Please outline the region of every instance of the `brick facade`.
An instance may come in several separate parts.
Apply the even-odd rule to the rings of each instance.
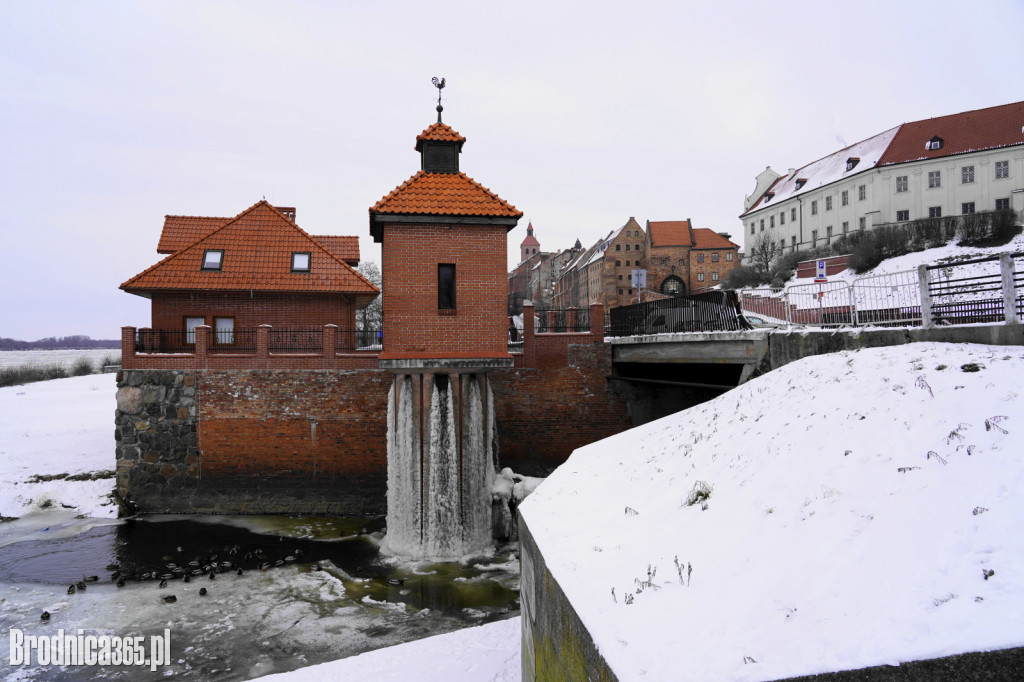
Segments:
[[[232,291],[220,293],[208,292],[154,292],[151,297],[152,325],[154,329],[184,331],[185,317],[204,317],[207,325],[214,325],[213,317],[234,317],[234,329],[251,329],[265,323],[276,327],[312,329],[331,323],[342,330],[355,330],[355,306],[351,297],[343,295],[315,294],[293,294]]]
[[[404,357],[458,357],[491,358],[508,357],[506,302],[507,274],[505,268],[507,227],[501,226],[454,225],[402,225],[384,224],[383,228],[382,271],[383,308],[385,312],[386,351],[381,358]],[[456,298],[454,310],[438,310],[438,264],[455,264]]]

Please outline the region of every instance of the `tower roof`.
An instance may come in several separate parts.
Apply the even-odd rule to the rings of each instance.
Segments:
[[[527,235],[522,242],[520,246],[540,246],[539,241],[534,237],[533,232],[532,222],[528,224]]]
[[[415,150],[422,151],[422,146],[425,141],[457,143],[460,150],[466,138],[446,124],[438,122],[428,127],[417,136]]]

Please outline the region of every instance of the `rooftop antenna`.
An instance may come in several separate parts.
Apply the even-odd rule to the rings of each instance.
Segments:
[[[436,108],[438,115],[438,123],[442,123],[442,115],[443,107],[441,104],[441,91],[445,86],[445,78],[438,79],[437,77],[433,77],[432,80],[433,85],[438,89],[438,103]]]

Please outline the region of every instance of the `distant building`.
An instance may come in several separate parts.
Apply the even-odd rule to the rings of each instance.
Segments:
[[[581,249],[577,239],[577,247],[556,252],[545,252],[540,249],[540,244],[534,235],[532,223],[527,227],[527,234],[520,246],[521,261],[508,275],[508,315],[517,315],[521,313],[523,300],[531,300],[538,308],[551,308],[555,297],[554,284],[560,271]]]
[[[1004,209],[1015,209],[1020,221],[1024,212],[1024,102],[1020,102],[902,124],[782,175],[768,168],[757,176],[754,193],[746,197],[742,215],[744,251],[749,254],[756,243],[767,242],[789,251],[825,246],[848,232],[921,219],[965,215]]]

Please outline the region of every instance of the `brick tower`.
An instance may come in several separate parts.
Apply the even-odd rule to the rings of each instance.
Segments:
[[[490,546],[490,485],[493,478],[493,405],[486,370],[513,365],[507,346],[506,299],[507,280],[506,265],[507,232],[515,226],[523,213],[459,170],[459,156],[466,138],[442,122],[439,96],[438,120],[417,136],[415,150],[420,153],[421,169],[370,208],[370,232],[375,242],[382,243],[383,343],[378,365],[396,374],[389,398],[388,473],[388,532],[384,550],[412,557],[457,557]]]

